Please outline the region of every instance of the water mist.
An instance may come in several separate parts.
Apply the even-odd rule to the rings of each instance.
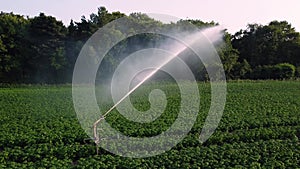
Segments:
[[[214,131],[218,124],[221,118],[225,103],[226,95],[226,81],[222,65],[219,57],[216,51],[215,47],[222,44],[223,30],[220,26],[204,28],[200,30],[191,24],[185,25],[184,29],[180,27],[156,29],[152,27],[142,27],[134,21],[127,18],[122,18],[107,25],[95,33],[87,42],[83,48],[77,61],[75,66],[73,78],[73,101],[77,116],[83,128],[90,137],[95,141],[96,145],[101,147],[111,152],[122,156],[140,158],[152,156],[160,154],[170,149],[183,139],[186,134],[190,131],[198,116],[200,99],[198,87],[193,73],[187,63],[191,55],[197,58],[205,67],[211,82],[211,107],[200,135],[200,142],[206,141]],[[169,129],[156,136],[142,138],[126,136],[113,128],[105,119],[113,110],[117,110],[121,115],[132,122],[142,123],[150,123],[160,116],[167,104],[166,97],[162,91],[158,89],[151,91],[149,95],[150,109],[142,113],[134,108],[129,98],[130,95],[160,71],[167,72],[176,82],[180,91],[181,97],[179,113],[177,118]],[[130,37],[144,33],[148,33],[162,35],[169,38],[158,41],[155,47],[147,48],[146,47],[131,53],[119,62],[113,73],[108,75],[111,79],[101,92],[101,99],[111,98],[113,105],[103,112],[100,111],[101,103],[97,102],[95,90],[95,82],[97,78],[97,73],[102,60],[111,49],[123,40]],[[122,37],[111,31],[122,26]],[[110,43],[109,45],[101,45],[101,41],[106,38]],[[133,34],[132,28],[137,28]],[[152,146],[153,145],[161,145],[160,147]],[[107,39],[108,34],[111,38]]]

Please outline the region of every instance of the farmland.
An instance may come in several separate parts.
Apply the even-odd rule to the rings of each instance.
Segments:
[[[52,167],[61,168],[166,168],[278,168],[300,168],[300,81],[234,81],[227,84],[228,92],[225,110],[220,123],[215,133],[203,144],[199,143],[198,137],[210,106],[210,85],[206,83],[198,83],[201,98],[199,114],[196,123],[185,139],[169,151],[154,157],[137,159],[121,157],[100,149],[100,155],[96,155],[95,144],[88,137],[80,126],[73,107],[71,86],[66,85],[56,86],[40,86],[36,85],[14,86],[3,86],[0,90],[0,168],[48,168]],[[146,125],[132,124],[121,117],[116,120],[110,122],[113,127],[128,135],[135,136],[145,136],[158,134],[170,126],[176,117],[176,107],[173,111],[170,107],[170,112],[165,112],[162,117],[155,121]],[[178,97],[177,86],[173,84],[160,84],[166,94],[171,106],[177,104]],[[143,99],[134,100],[134,97],[143,97],[144,92],[142,88],[131,96],[135,106],[140,109],[147,109],[149,103]],[[107,120],[114,119],[119,115],[115,111]],[[160,86],[158,83],[152,86],[146,86],[145,90]]]

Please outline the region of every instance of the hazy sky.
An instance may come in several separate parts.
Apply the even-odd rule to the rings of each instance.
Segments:
[[[55,16],[58,20],[62,20],[67,26],[71,19],[79,21],[82,15],[88,16],[92,13],[96,13],[98,7],[105,6],[110,12],[115,11],[119,11],[128,14],[133,12],[154,13],[160,13],[175,16],[184,19],[188,18],[195,19],[199,19],[205,21],[211,21],[213,20],[219,23],[229,30],[229,32],[233,33],[241,29],[245,29],[248,23],[257,23],[266,24],[273,20],[287,20],[298,31],[300,31],[300,0],[250,0],[246,1],[238,0],[47,0],[0,0],[0,10],[6,12],[12,12],[25,15],[34,16],[38,15],[40,12],[44,12],[45,14]]]

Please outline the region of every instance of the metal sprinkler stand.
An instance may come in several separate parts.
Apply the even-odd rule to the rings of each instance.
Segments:
[[[94,141],[96,145],[96,150],[98,156],[99,153],[99,146],[100,140],[99,136],[97,132],[97,126],[101,121],[105,119],[105,117],[103,116],[97,120],[93,125],[93,129]]]
[[[106,116],[114,109],[126,98],[132,93],[139,87],[147,80],[153,76],[156,73],[164,66],[170,62],[172,60],[178,55],[186,49],[187,48],[183,48],[174,55],[164,62],[158,67],[156,68],[151,72],[140,82],[134,87],[114,105],[104,114],[93,124],[93,128],[94,140],[96,144],[97,148],[97,155],[98,153],[98,148],[100,141],[99,137],[97,133],[97,126],[101,121],[101,120],[105,119]]]

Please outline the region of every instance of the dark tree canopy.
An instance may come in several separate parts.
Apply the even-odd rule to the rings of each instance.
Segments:
[[[240,31],[235,34],[232,41],[233,47],[237,49],[240,53],[239,60],[245,59],[249,62],[251,66],[268,65],[272,65],[280,63],[287,62],[298,66],[300,63],[300,55],[299,51],[300,47],[300,37],[299,32],[296,32],[294,28],[288,22],[284,21],[273,21],[266,25],[250,24],[246,30]]]
[[[0,13],[0,83],[67,83],[71,82],[73,68],[79,53],[86,41],[100,28],[114,20],[125,16],[131,19],[132,22],[146,30],[153,27],[158,28],[177,28],[183,30],[188,30],[189,28],[182,26],[187,22],[201,28],[218,25],[216,22],[204,22],[198,19],[181,20],[175,23],[166,24],[155,20],[144,14],[140,13],[133,13],[128,16],[120,12],[110,12],[104,7],[99,7],[97,13],[92,14],[87,18],[83,15],[80,21],[73,21],[72,19],[67,27],[53,16],[48,16],[42,12],[39,16],[31,18],[11,13]],[[269,78],[267,77],[261,77],[265,70],[283,70],[283,65],[296,71],[279,77],[300,76],[300,35],[291,24],[286,21],[272,21],[267,25],[249,24],[247,28],[231,35],[224,30],[223,44],[218,46],[218,52],[223,64],[227,79],[260,78]],[[156,47],[158,41],[167,37],[151,34],[143,34],[134,36],[123,41],[111,50],[103,61],[102,69],[112,72],[124,56],[129,54],[144,47]],[[201,63],[196,62],[192,59],[185,60],[189,65],[194,73],[197,80],[207,80],[205,75],[206,71]],[[121,29],[116,28],[112,28],[110,33],[120,37],[124,36]],[[108,38],[102,41],[108,44],[112,41]]]
[[[24,71],[23,62],[26,60],[24,54],[29,48],[27,41],[26,43],[26,38],[28,34],[27,30],[29,25],[29,21],[22,16],[18,15],[15,15],[11,13],[5,13],[1,12],[0,17],[0,77],[1,81],[5,82],[16,81],[23,78],[24,74],[23,69]]]
[[[37,17],[33,17],[35,18],[30,19],[30,25],[28,30],[30,37],[29,41],[32,49],[30,54],[36,57],[31,57],[29,64],[32,69],[30,73],[34,78],[34,82],[51,83],[55,83],[60,82],[60,76],[66,65],[66,57],[65,52],[64,43],[66,36],[67,30],[61,21],[57,21],[54,17],[50,16],[46,16],[46,15],[42,13]]]

